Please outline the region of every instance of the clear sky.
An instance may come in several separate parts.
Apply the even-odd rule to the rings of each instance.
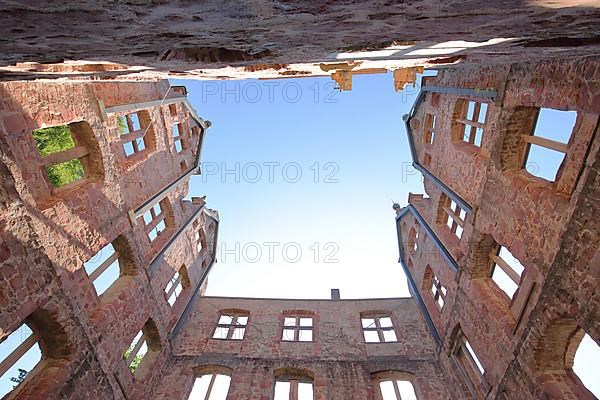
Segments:
[[[213,123],[207,134],[202,155],[203,176],[192,178],[190,194],[207,194],[207,205],[220,213],[218,262],[209,276],[207,295],[270,297],[329,298],[331,288],[339,288],[343,298],[408,296],[406,280],[398,263],[398,251],[392,200],[405,205],[409,191],[422,192],[422,178],[411,169],[412,175],[402,174],[411,162],[402,115],[407,113],[417,94],[417,89],[408,89],[403,93],[394,92],[392,74],[355,76],[353,91],[337,92],[329,77],[262,81],[173,81],[173,84],[184,84],[199,115]]]

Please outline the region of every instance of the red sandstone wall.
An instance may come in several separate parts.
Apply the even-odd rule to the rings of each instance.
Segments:
[[[415,255],[408,243],[410,229],[418,225],[410,212],[401,219],[403,250],[410,271],[420,289],[426,305],[444,341],[444,353],[440,354],[440,361],[447,371],[456,370],[445,354],[449,352],[452,330],[458,322],[486,369],[485,379],[492,387],[487,398],[517,399],[552,398],[591,398],[565,374],[562,363],[559,372],[549,373],[540,368],[540,359],[565,357],[558,354],[568,341],[553,339],[561,329],[567,337],[578,325],[599,342],[597,302],[591,294],[598,289],[598,248],[596,218],[589,215],[598,213],[598,182],[597,178],[598,148],[599,80],[598,63],[587,58],[535,64],[514,64],[506,67],[478,68],[459,67],[442,71],[430,85],[470,88],[496,88],[504,97],[489,108],[481,151],[467,145],[451,143],[450,121],[457,96],[445,94],[439,96],[436,106],[429,93],[411,124],[419,161],[423,164],[425,151],[433,160],[427,168],[473,206],[473,214],[467,217],[465,232],[460,242],[442,225],[435,222],[441,190],[429,179],[425,179],[425,188],[429,198],[412,197],[411,201],[461,267],[461,272],[455,276],[432,243],[430,237],[421,234],[418,241],[419,249]],[[548,182],[509,165],[506,160],[515,149],[509,142],[510,129],[524,122],[514,115],[520,107],[546,107],[579,111],[577,121],[559,177],[556,182]],[[484,244],[491,240],[508,247],[527,269],[524,280],[537,283],[520,318],[511,313],[508,299],[489,278],[490,266]],[[449,294],[441,314],[435,305],[429,287],[422,288],[423,276],[427,264],[448,288]],[[425,112],[435,113],[437,129],[433,146],[423,144],[422,122]],[[455,385],[460,385],[461,379],[455,376]]]
[[[435,361],[435,346],[413,299],[337,300],[286,300],[206,297],[197,303],[184,331],[175,342],[175,358],[163,380],[157,399],[186,399],[195,379],[194,368],[209,365],[233,368],[229,399],[271,399],[274,382],[273,371],[279,368],[302,368],[314,373],[315,398],[324,400],[373,399],[373,390],[370,374],[384,370],[398,370],[414,374],[414,384],[420,399],[450,399],[449,389],[443,384],[444,376]],[[375,310],[390,312],[396,328],[399,343],[365,344],[362,334],[360,313]],[[312,343],[284,342],[280,341],[283,311],[300,310],[313,313],[314,333],[315,338]],[[243,341],[211,339],[220,311],[224,309],[241,309],[249,312],[249,322]]]
[[[192,168],[198,146],[198,138],[182,153],[174,154],[170,126],[174,120],[187,121],[187,110],[179,103],[177,118],[171,117],[167,106],[149,108],[157,147],[132,163],[125,159],[114,116],[102,121],[97,100],[103,100],[106,106],[164,99],[168,81],[138,83],[71,83],[16,82],[0,85],[0,139],[2,178],[0,225],[0,279],[2,283],[0,294],[0,337],[6,337],[27,318],[40,338],[45,358],[21,385],[9,395],[9,399],[123,399],[147,399],[152,397],[152,392],[171,353],[169,341],[172,329],[199,282],[202,272],[215,256],[208,244],[201,256],[196,252],[195,229],[203,227],[209,245],[214,239],[216,224],[212,216],[201,211],[198,226],[191,226],[177,238],[154,274],[149,274],[147,267],[167,239],[203,205],[202,200],[182,201],[188,190],[186,181],[169,194],[171,227],[151,245],[140,222],[133,226],[127,213],[182,175],[181,162]],[[102,178],[76,187],[65,193],[40,200],[39,194],[48,190],[40,178],[39,155],[31,134],[33,129],[83,120],[90,124],[102,158]],[[121,279],[99,298],[82,264],[121,234],[128,243],[136,273]],[[150,317],[155,322],[160,338],[160,349],[132,375],[121,357],[132,339]],[[182,264],[189,270],[190,283],[172,308],[167,304],[164,294],[165,284]]]

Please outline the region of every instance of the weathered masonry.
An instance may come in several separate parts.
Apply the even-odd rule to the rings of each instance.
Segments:
[[[408,207],[396,207],[401,264],[438,347],[440,367],[451,376],[452,386],[465,392],[461,398],[496,399],[595,399],[572,370],[574,355],[585,334],[600,344],[598,286],[600,262],[600,184],[599,89],[600,73],[598,60],[580,59],[500,65],[476,68],[460,67],[440,71],[437,76],[423,78],[420,95],[405,120],[415,168],[423,173],[426,195],[410,194]]]
[[[435,344],[413,298],[401,298],[354,300],[300,300],[203,297],[194,307],[187,325],[174,344],[174,356],[157,391],[157,399],[182,400],[199,398],[224,399],[220,393],[228,391],[227,399],[273,399],[277,400],[298,399],[338,400],[355,399],[396,399],[382,395],[395,385],[406,398],[445,400],[460,398],[462,392],[455,392],[443,370],[438,366]],[[212,377],[213,385],[207,387]]]
[[[600,139],[598,133],[600,106],[600,61],[592,57],[480,66],[447,60],[435,76],[428,70],[415,103],[405,120],[414,167],[423,174],[426,194],[410,194],[406,208],[395,205],[401,267],[406,273],[413,298],[345,300],[337,293],[332,300],[257,299],[204,296],[207,275],[215,262],[219,216],[201,197],[187,198],[190,176],[200,173],[202,145],[210,123],[199,117],[187,99],[185,86],[171,87],[166,80],[127,82],[59,77],[54,81],[20,81],[0,83],[0,370],[2,399],[231,400],[307,400],[596,399],[572,369],[577,349],[584,340],[600,343],[598,281],[600,274]],[[400,70],[398,86],[413,80],[418,70]],[[349,89],[352,75],[342,68],[336,75]]]
[[[189,311],[189,305],[201,294],[205,277],[214,262],[218,214],[206,207],[202,198],[185,199],[191,175],[199,173],[202,140],[210,123],[198,117],[187,100],[185,87],[170,87],[167,81],[133,83],[15,82],[0,84],[0,139],[1,161],[0,262],[0,333],[3,349],[0,372],[20,377],[22,381],[5,399],[149,399],[172,352],[172,341]],[[14,363],[24,356],[29,370],[13,371]]]

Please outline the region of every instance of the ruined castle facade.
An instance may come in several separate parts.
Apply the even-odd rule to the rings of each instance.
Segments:
[[[210,126],[189,104],[185,87],[171,87],[166,80],[131,82],[21,81],[0,84],[0,140],[2,179],[0,226],[0,339],[17,344],[0,361],[0,373],[18,376],[15,366],[22,357],[33,360],[4,399],[135,399],[204,400],[279,399],[307,400],[595,399],[571,370],[575,352],[585,333],[599,343],[597,287],[600,266],[598,205],[600,200],[599,65],[595,59],[486,66],[448,66],[423,79],[420,94],[405,121],[414,167],[423,174],[426,195],[411,194],[407,207],[395,206],[401,266],[407,276],[412,298],[307,300],[204,297],[207,275],[215,262],[219,216],[198,197],[187,198],[189,178],[200,173],[202,142]],[[565,118],[566,132],[548,132],[547,113]],[[542,165],[535,155],[547,149],[560,155],[555,166]],[[48,138],[61,134],[60,147]]]

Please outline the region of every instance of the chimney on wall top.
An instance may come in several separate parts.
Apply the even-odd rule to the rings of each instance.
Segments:
[[[340,290],[338,289],[331,289],[331,299],[334,300],[339,300],[340,298]]]

